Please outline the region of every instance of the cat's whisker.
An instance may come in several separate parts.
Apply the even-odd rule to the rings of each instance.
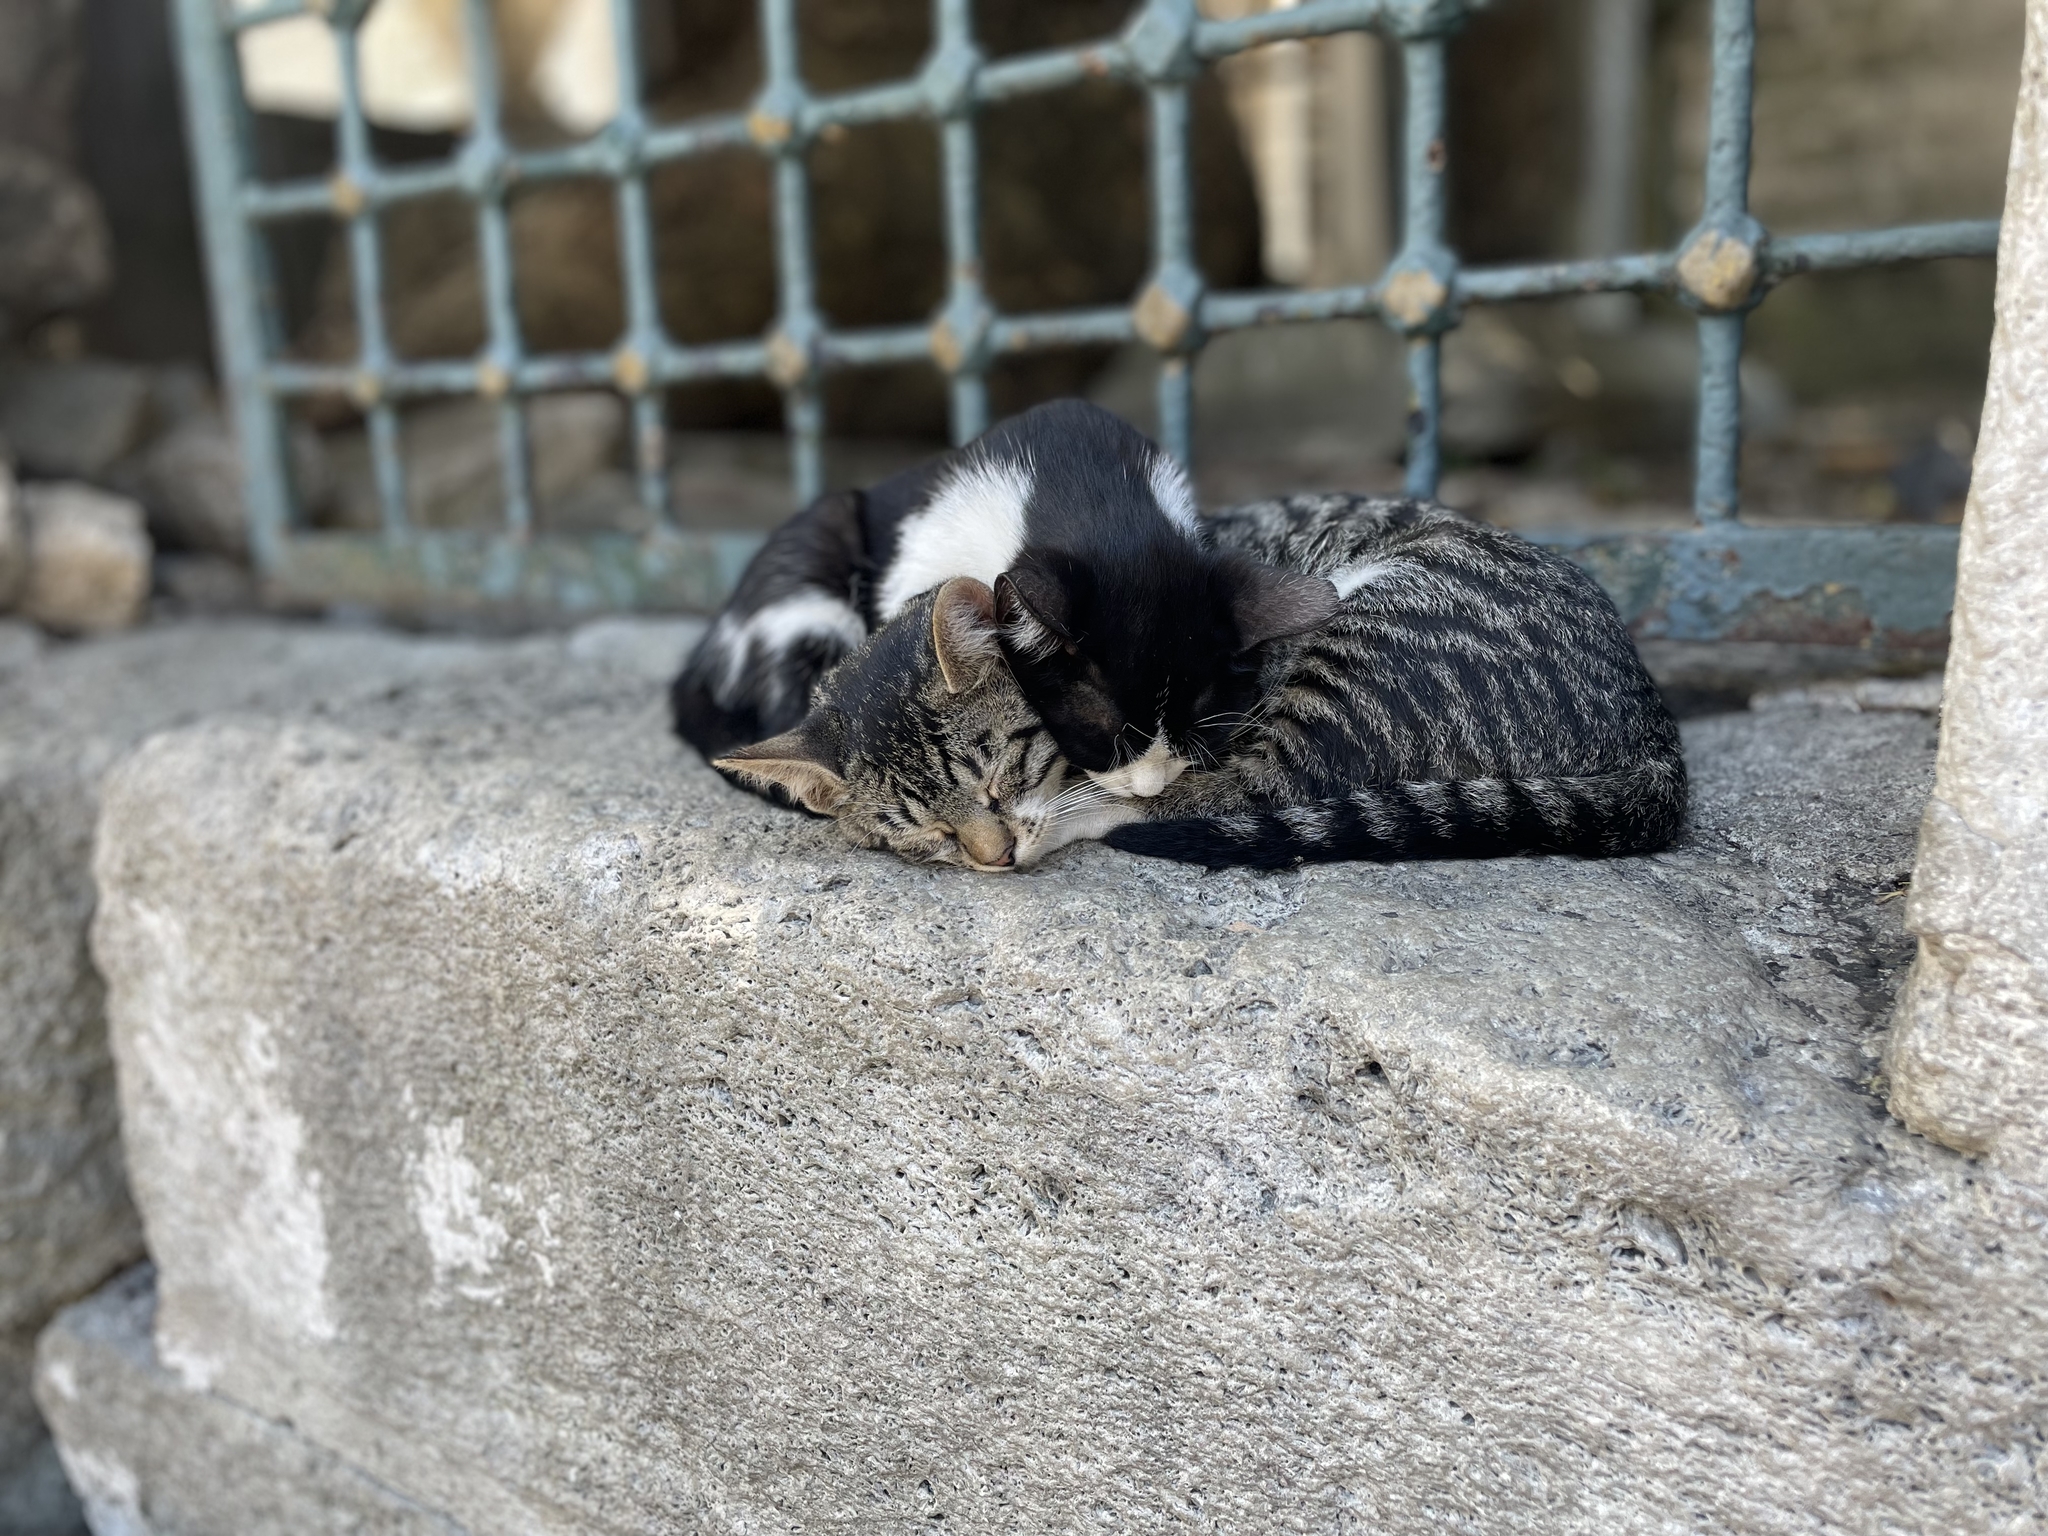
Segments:
[[[1048,813],[1065,811],[1070,808],[1106,802],[1116,798],[1093,781],[1085,779],[1068,788],[1046,803],[1045,809]]]

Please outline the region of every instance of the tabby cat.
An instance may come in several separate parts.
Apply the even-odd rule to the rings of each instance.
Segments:
[[[1209,527],[1216,548],[1328,579],[1342,602],[1316,629],[1267,649],[1248,709],[1229,717],[1222,747],[1151,799],[1118,798],[1070,766],[1004,663],[999,606],[987,585],[959,578],[920,598],[820,683],[814,706],[792,731],[724,757],[720,767],[758,783],[778,785],[863,845],[984,870],[1029,866],[1066,842],[1095,837],[1137,853],[1206,864],[1281,867],[1307,861],[1495,856],[1534,850],[1601,856],[1655,851],[1674,839],[1685,817],[1686,780],[1678,732],[1608,596],[1577,566],[1513,535],[1424,503],[1336,495],[1292,497],[1225,513]]]
[[[996,640],[1014,678],[1069,760],[1117,793],[1154,795],[1193,759],[1222,745],[1220,722],[1251,704],[1258,647],[1323,622],[1337,606],[1329,583],[1212,545],[1200,532],[1192,490],[1177,463],[1118,417],[1083,401],[1062,399],[1002,422],[971,444],[870,488],[824,497],[772,536],[672,688],[677,730],[711,759],[789,728],[802,719],[818,677],[879,627],[950,576],[972,576],[992,589]]]

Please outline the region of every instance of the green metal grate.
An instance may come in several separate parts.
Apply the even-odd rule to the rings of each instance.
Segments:
[[[825,374],[923,360],[949,377],[952,434],[963,442],[988,424],[987,372],[1001,355],[1077,345],[1142,341],[1160,355],[1159,416],[1164,446],[1187,462],[1193,433],[1192,364],[1209,336],[1256,325],[1374,316],[1406,337],[1412,400],[1407,489],[1430,496],[1440,475],[1440,342],[1470,305],[1620,291],[1672,294],[1697,312],[1700,330],[1695,529],[1659,535],[1557,537],[1607,583],[1640,634],[1686,639],[1774,638],[1921,648],[1942,642],[1952,589],[1957,531],[1943,527],[1755,528],[1738,518],[1739,370],[1745,315],[1789,275],[1996,251],[1996,220],[1773,238],[1748,212],[1755,0],[1715,0],[1710,131],[1702,219],[1676,250],[1604,259],[1477,269],[1463,267],[1445,242],[1445,44],[1478,6],[1470,0],[1318,0],[1237,20],[1202,20],[1192,0],[1145,0],[1122,33],[1094,44],[986,61],[975,46],[971,0],[934,0],[936,45],[915,79],[826,96],[804,87],[793,0],[758,0],[767,78],[750,111],[656,125],[644,113],[633,0],[612,0],[621,110],[603,133],[565,148],[521,152],[504,138],[489,0],[465,0],[475,121],[459,153],[440,163],[383,166],[374,159],[361,99],[357,42],[371,0],[275,0],[233,13],[222,0],[175,0],[223,374],[242,443],[253,551],[275,588],[290,596],[398,607],[574,612],[611,608],[715,606],[759,539],[680,532],[670,518],[663,388],[706,378],[766,378],[783,392],[797,503],[822,490]],[[1369,284],[1299,291],[1208,292],[1191,256],[1189,83],[1208,63],[1263,44],[1363,29],[1378,31],[1399,46],[1405,83],[1402,246],[1381,279]],[[1150,277],[1130,305],[1020,315],[995,312],[981,288],[975,116],[980,107],[1105,76],[1137,83],[1149,97],[1153,260]],[[942,137],[949,290],[930,325],[840,331],[828,325],[815,300],[806,149],[824,129],[902,119],[936,120]],[[660,325],[646,184],[652,166],[734,147],[751,147],[773,163],[780,314],[767,336],[713,345],[681,346]],[[505,202],[511,188],[571,177],[608,179],[616,189],[627,328],[608,353],[534,354],[519,335]],[[470,361],[398,361],[384,332],[377,218],[393,204],[453,192],[475,204],[489,341]],[[539,392],[596,386],[630,400],[638,490],[656,525],[649,536],[536,537],[524,402]],[[338,167],[332,179],[266,183],[256,179],[233,42],[239,32],[305,14],[332,26],[342,69]],[[396,412],[400,401],[457,395],[496,400],[506,496],[503,529],[483,535],[420,530],[409,522]],[[286,361],[261,228],[308,214],[340,217],[350,240],[361,353],[351,367]],[[364,409],[383,525],[378,536],[309,531],[296,504],[283,433],[289,400],[344,391]]]

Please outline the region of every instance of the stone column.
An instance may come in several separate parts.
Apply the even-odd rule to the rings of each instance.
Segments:
[[[1919,956],[1900,1003],[1888,1057],[1892,1109],[1913,1129],[1950,1146],[1989,1158],[2027,1182],[2048,1184],[2048,0],[2029,0],[2024,61],[2011,153],[1997,287],[1997,323],[1973,482],[1964,523],[1936,787],[1922,825],[1908,924],[1919,937]]]

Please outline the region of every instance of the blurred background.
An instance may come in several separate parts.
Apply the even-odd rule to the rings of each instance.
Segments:
[[[208,313],[165,0],[0,0],[0,437],[32,504],[40,481],[89,487],[140,508],[150,545],[149,601],[160,614],[253,607],[234,451],[214,390]],[[1698,217],[1708,69],[1706,0],[1498,0],[1451,47],[1451,241],[1474,264],[1669,247]],[[1745,374],[1745,512],[1758,521],[1956,521],[1966,489],[1991,327],[1992,264],[1955,261],[1790,281],[1753,317]],[[2022,0],[1759,0],[1754,211],[1778,233],[1998,214],[2021,47]],[[1608,297],[1473,312],[1445,347],[1447,502],[1512,527],[1658,528],[1688,524],[1695,327],[1675,305]],[[1377,277],[1397,239],[1399,80],[1377,39],[1355,35],[1273,46],[1229,61],[1200,84],[1194,119],[1199,258],[1214,288],[1359,282]],[[1114,81],[988,110],[981,133],[987,289],[1007,312],[1129,301],[1150,267],[1142,94]],[[1372,321],[1233,333],[1208,347],[1197,369],[1197,476],[1210,505],[1298,488],[1395,488],[1406,406],[1399,342]],[[924,321],[945,294],[937,131],[924,122],[829,133],[812,152],[819,299],[838,327]],[[663,166],[650,179],[664,323],[682,341],[759,336],[776,311],[768,165],[757,152],[742,150]],[[539,186],[511,203],[518,314],[532,350],[605,349],[623,327],[612,190],[596,181]],[[675,505],[685,528],[766,528],[791,510],[778,395],[764,383],[736,381],[670,391]],[[569,141],[601,128],[616,101],[609,0],[496,0],[511,136],[527,145]],[[470,111],[458,0],[381,0],[364,31],[366,97],[382,159],[442,158],[458,145]],[[402,358],[471,357],[485,337],[473,213],[453,198],[398,206],[382,222],[386,324]],[[646,526],[628,475],[623,402],[595,391],[540,398],[531,414],[542,531],[633,530]],[[297,19],[251,32],[241,58],[265,176],[319,176],[333,165],[338,72],[324,23]],[[757,18],[746,0],[645,0],[640,15],[656,119],[744,106],[761,82]],[[827,395],[831,480],[859,484],[944,445],[946,392],[936,370],[912,366],[836,377]],[[498,526],[497,437],[488,404],[457,400],[408,407],[402,427],[414,518],[423,527]],[[801,6],[803,71],[818,90],[911,75],[930,45],[928,0],[810,0]],[[357,347],[347,250],[330,219],[274,227],[270,246],[292,355],[342,361]],[[374,528],[377,508],[359,414],[339,396],[310,401],[295,425],[294,462],[317,526]],[[1146,424],[1152,413],[1149,353],[1093,350],[1007,360],[992,381],[999,413],[1060,393],[1085,392]],[[991,56],[1101,37],[1125,23],[1131,0],[981,0],[976,24]],[[1275,0],[1203,0],[1217,16],[1267,8]]]

